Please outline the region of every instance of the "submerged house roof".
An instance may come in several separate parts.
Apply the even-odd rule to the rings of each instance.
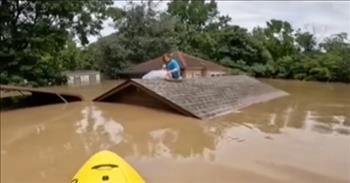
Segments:
[[[25,87],[6,85],[0,85],[0,92],[1,96],[0,109],[10,109],[26,107],[61,103],[66,103],[78,101],[82,101],[82,96],[63,92],[55,92],[43,89],[33,88],[29,87]],[[12,100],[12,97],[16,97],[16,100]]]
[[[190,116],[202,119],[206,119],[215,117],[229,113],[252,104],[262,102],[283,96],[288,95],[287,93],[278,89],[274,88],[255,79],[247,76],[226,76],[222,77],[188,79],[186,79],[180,82],[174,82],[163,80],[151,80],[133,79],[129,80],[94,99],[94,101],[127,103],[131,100],[139,100],[139,105],[147,104],[146,98],[148,97],[158,101],[168,107],[187,116]],[[122,99],[123,93],[127,96],[130,96],[132,92],[131,88],[134,88],[134,93],[142,97]]]
[[[215,63],[197,57],[178,51],[171,53],[172,56],[178,60],[181,68],[184,69],[196,69],[200,70],[201,69],[205,69],[219,71],[228,71],[228,68],[225,67]],[[163,63],[162,60],[162,56],[159,56],[159,57],[149,60],[137,65],[133,66],[129,71],[129,72],[136,73],[143,73],[148,72],[151,70],[156,70],[162,68]]]
[[[30,87],[26,87],[7,85],[0,85],[0,90],[4,92],[15,91],[20,93],[25,92],[29,92],[33,95],[43,95],[48,96],[57,97],[61,99],[63,103],[78,101],[82,101],[82,97],[80,95],[64,92],[56,92],[44,89],[34,88]]]

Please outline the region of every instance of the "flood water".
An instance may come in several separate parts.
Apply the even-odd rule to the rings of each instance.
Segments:
[[[1,112],[1,183],[17,182],[68,182],[84,162],[97,151],[107,149],[112,150],[127,160],[148,183],[222,183],[226,182],[257,183],[350,183],[350,85],[276,80],[263,80],[263,81],[290,93],[290,96],[255,105],[229,115],[209,121],[203,121],[149,108],[124,104],[94,103],[88,100],[111,88],[118,82],[111,82],[86,87],[56,87],[50,89],[83,93],[87,100],[82,102],[44,106]]]

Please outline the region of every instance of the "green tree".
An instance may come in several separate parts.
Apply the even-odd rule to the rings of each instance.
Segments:
[[[295,40],[301,52],[310,52],[314,51],[315,47],[317,43],[316,44],[316,39],[314,35],[308,32],[301,32],[300,30],[296,33],[296,36]]]
[[[108,6],[112,4],[112,0],[106,0],[102,1],[98,0],[74,1],[67,2],[65,1],[52,1],[40,0],[36,1],[28,0],[2,0],[0,8],[0,57],[1,83],[18,83],[22,84],[43,85],[64,82],[64,77],[60,74],[64,68],[58,59],[59,53],[65,47],[67,42],[72,36],[76,36],[80,41],[82,45],[88,43],[87,36],[97,34],[102,27],[102,19],[106,18],[105,11]]]
[[[214,20],[217,16],[218,15],[217,4],[214,0],[207,2],[204,0],[194,0],[178,1],[174,0],[170,2],[169,1],[167,12],[171,14],[169,15],[175,16],[180,18],[180,20],[184,25],[193,26],[196,31],[199,31],[204,29],[208,22]]]
[[[272,19],[266,23],[266,27],[255,27],[251,33],[244,28],[230,24],[231,17],[220,15],[215,1],[201,1],[188,0],[184,1],[170,1],[166,12],[156,11],[156,7],[152,0],[138,4],[131,3],[125,7],[124,11],[108,9],[115,22],[116,33],[101,39],[87,49],[94,61],[88,61],[94,67],[99,69],[111,76],[123,71],[130,65],[139,63],[167,52],[178,49],[193,55],[218,62],[232,69],[232,73],[239,74],[243,73],[258,77],[268,77],[307,80],[336,81],[349,82],[350,73],[349,50],[349,41],[346,34],[338,34],[329,37],[319,45],[316,41],[315,35],[309,32],[304,32],[300,29],[295,31],[289,22],[281,20]]]
[[[230,18],[227,16],[219,16],[219,12],[217,8],[217,3],[213,0],[209,1],[201,0],[193,0],[179,1],[173,0],[168,3],[167,13],[179,20],[179,21],[176,25],[177,38],[178,42],[178,48],[183,51],[191,53],[195,55],[203,55],[199,48],[196,48],[198,42],[203,42],[202,38],[206,39],[210,39],[210,34],[207,33],[210,28],[213,32],[214,31],[222,27],[230,21]]]
[[[165,13],[156,12],[157,4],[150,1],[148,2],[143,2],[136,4],[131,2],[126,6],[122,16],[114,20],[116,32],[99,40],[94,44],[88,47],[95,52],[96,64],[99,69],[110,77],[115,77],[116,74],[125,70],[129,66],[158,56],[167,52],[173,51],[177,49],[177,44],[178,44],[175,30],[175,26],[179,20]]]
[[[293,32],[294,31],[292,27],[289,22],[285,21],[277,20],[273,19],[268,22],[267,23],[267,27],[263,29],[261,28],[255,28],[253,31],[253,35],[262,42],[267,49],[268,49],[272,56],[274,60],[276,60],[284,56],[291,55],[295,53],[294,39]]]
[[[175,18],[163,13],[156,12],[156,4],[149,2],[151,3],[130,4],[126,12],[126,16],[121,20],[121,24],[117,22],[116,27],[118,31],[116,35],[121,37],[125,37],[125,41],[120,44],[122,44],[129,49],[131,53],[128,57],[129,60],[134,63],[138,63],[157,56],[166,52],[176,49],[177,42],[175,32],[175,26],[177,22]]]
[[[338,34],[332,35],[324,40],[320,45],[322,49],[326,51],[325,61],[323,62],[327,63],[331,63],[329,66],[334,76],[333,80],[339,81],[350,82],[350,41],[346,33],[340,33]]]
[[[93,52],[91,52],[86,48],[88,47],[78,47],[76,42],[72,40],[68,40],[66,46],[59,53],[57,59],[59,63],[61,68],[66,71],[67,70],[76,70],[93,69],[97,69],[94,65]]]

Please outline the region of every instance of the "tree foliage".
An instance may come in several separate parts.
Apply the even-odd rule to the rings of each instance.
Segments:
[[[59,52],[67,46],[67,41],[72,37],[76,36],[84,46],[88,41],[87,36],[97,34],[102,28],[102,19],[105,18],[105,11],[112,2],[107,0],[102,1],[98,0],[74,1],[67,2],[63,1],[39,0],[35,1],[31,0],[2,0],[0,10],[0,37],[1,83],[28,83],[34,85],[44,85],[64,82],[64,77],[60,74],[64,68],[61,63]]]
[[[164,53],[176,50],[177,43],[175,27],[178,21],[176,18],[164,13],[160,13],[156,11],[156,4],[149,2],[144,2],[139,4],[131,3],[128,4],[124,11],[124,15],[115,21],[115,28],[119,31],[101,39],[96,43],[89,47],[94,47],[96,55],[95,57],[98,68],[109,76],[114,77],[117,73],[122,71],[129,66],[158,56]]]
[[[64,82],[63,71],[79,69],[98,69],[108,76],[113,77],[131,66],[171,51],[178,50],[216,62],[230,68],[233,74],[247,74],[258,77],[350,82],[350,42],[346,33],[333,34],[322,41],[317,41],[315,35],[309,32],[293,28],[289,22],[275,19],[269,20],[264,27],[256,27],[251,31],[236,25],[232,25],[231,17],[219,13],[215,0],[200,0],[168,1],[166,11],[159,10],[157,3],[151,0],[134,3],[130,2],[122,9],[112,6],[112,0],[66,1],[30,0],[2,0],[0,10],[0,37],[1,83],[11,83],[37,85],[55,84]],[[113,20],[115,32],[85,47],[78,47],[76,43],[79,39],[79,44],[85,46],[88,42],[87,36],[98,34],[102,27],[103,20],[108,17]]]

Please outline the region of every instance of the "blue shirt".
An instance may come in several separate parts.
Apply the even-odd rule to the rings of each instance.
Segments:
[[[181,75],[180,66],[176,60],[175,59],[171,59],[166,65],[166,69],[169,71],[172,71],[172,75],[173,79],[179,79]]]

